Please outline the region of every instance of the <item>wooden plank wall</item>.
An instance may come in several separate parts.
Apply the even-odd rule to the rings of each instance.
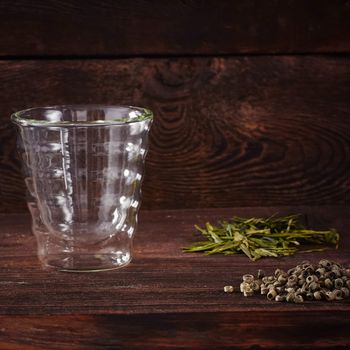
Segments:
[[[8,118],[13,111],[33,106],[78,103],[128,104],[146,106],[155,111],[155,122],[152,130],[143,191],[143,209],[245,206],[350,204],[350,55],[350,2],[343,0],[309,0],[223,1],[205,0],[65,1],[42,0],[30,2],[18,0],[0,2],[0,212],[25,212],[24,189],[19,163],[15,156],[15,134]]]

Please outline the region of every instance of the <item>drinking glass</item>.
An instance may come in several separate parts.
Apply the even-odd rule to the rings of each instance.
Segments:
[[[23,165],[24,176],[27,189],[27,202],[32,218],[32,230],[36,238],[38,256],[43,265],[65,271],[96,271],[114,269],[127,265],[132,257],[132,242],[136,229],[144,167],[144,162],[147,150],[149,132],[153,118],[152,112],[146,108],[121,106],[85,105],[65,105],[27,109],[13,114],[11,118],[17,127],[19,149]]]

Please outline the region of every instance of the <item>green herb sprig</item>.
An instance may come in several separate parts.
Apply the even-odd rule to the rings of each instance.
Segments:
[[[318,231],[305,228],[298,219],[301,215],[290,215],[285,217],[253,218],[232,217],[232,220],[219,222],[219,226],[216,227],[207,222],[204,228],[195,225],[195,227],[206,239],[206,241],[197,242],[187,247],[183,248],[184,252],[192,253],[195,252],[202,252],[207,255],[220,253],[226,255],[241,253],[245,254],[253,261],[254,261],[266,256],[276,257],[281,256],[289,256],[298,252],[304,252],[323,251],[329,246],[333,246],[338,247],[339,237],[339,233],[334,229],[323,231]],[[312,245],[309,249],[305,250],[305,245]]]

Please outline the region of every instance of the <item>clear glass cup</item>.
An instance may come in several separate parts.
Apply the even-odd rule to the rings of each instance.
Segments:
[[[37,240],[38,256],[43,265],[65,271],[96,271],[114,269],[127,265],[132,257],[132,241],[137,227],[137,216],[140,205],[141,184],[143,177],[144,160],[147,152],[148,136],[153,118],[152,112],[147,109],[136,107],[91,105],[69,105],[27,109],[13,114],[11,119],[17,125],[19,150],[21,155],[27,192],[27,202],[32,218],[32,230]]]

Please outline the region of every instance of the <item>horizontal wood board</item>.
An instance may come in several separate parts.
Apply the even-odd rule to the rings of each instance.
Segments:
[[[0,347],[4,350],[57,350],[90,349],[94,350],[109,349],[147,350],[152,349],[199,349],[203,350],[278,349],[294,350],[298,349],[309,350],[314,349],[321,350],[345,350],[350,348],[350,342],[348,334],[350,319],[349,312],[339,310],[335,315],[331,310],[324,315],[317,312],[308,312],[305,319],[305,313],[277,313],[264,310],[257,312],[247,312],[225,313],[213,315],[212,313],[135,315],[55,316],[39,316],[35,317],[21,316],[0,316]]]
[[[0,195],[0,212],[25,212],[24,187],[16,154],[15,133],[8,118],[14,111],[34,106],[77,103],[127,104],[146,106],[154,110],[155,118],[150,137],[150,148],[146,162],[146,177],[143,186],[143,209],[281,205],[350,204],[350,62],[348,58],[320,56],[259,56],[261,57],[136,59],[104,60],[52,60],[0,61]]]
[[[246,1],[186,0],[163,1],[95,0],[86,1],[78,0],[62,1],[49,0],[29,1],[19,0],[15,1],[5,0],[0,2],[0,56],[104,56],[167,55],[208,55],[254,53],[329,53],[350,51],[350,5],[348,0],[288,0],[250,0]]]
[[[350,264],[349,206],[326,206],[322,207],[282,207],[144,211],[141,216],[139,230],[135,239],[135,250],[134,259],[129,266],[119,270],[87,274],[66,273],[41,270],[35,255],[35,241],[29,230],[28,215],[1,215],[0,277],[0,349],[81,349],[85,348],[98,349],[106,347],[135,349],[146,348],[166,349],[191,348],[205,349],[246,348],[322,348],[327,349],[350,347],[350,338],[347,331],[350,325],[350,299],[332,303],[322,302],[306,302],[302,304],[291,304],[268,301],[265,296],[257,295],[246,299],[241,293],[227,294],[223,293],[223,286],[229,284],[238,286],[243,273],[255,273],[261,268],[270,274],[277,268],[289,269],[305,259],[315,263],[322,258],[328,258],[346,265]],[[282,215],[289,213],[302,213],[310,227],[321,229],[333,227],[339,230],[341,237],[339,250],[332,249],[325,252],[297,254],[287,258],[265,258],[252,263],[244,255],[228,256],[207,256],[183,253],[180,248],[198,239],[194,234],[193,225],[230,218],[234,215],[249,216],[268,216],[277,212]]]

